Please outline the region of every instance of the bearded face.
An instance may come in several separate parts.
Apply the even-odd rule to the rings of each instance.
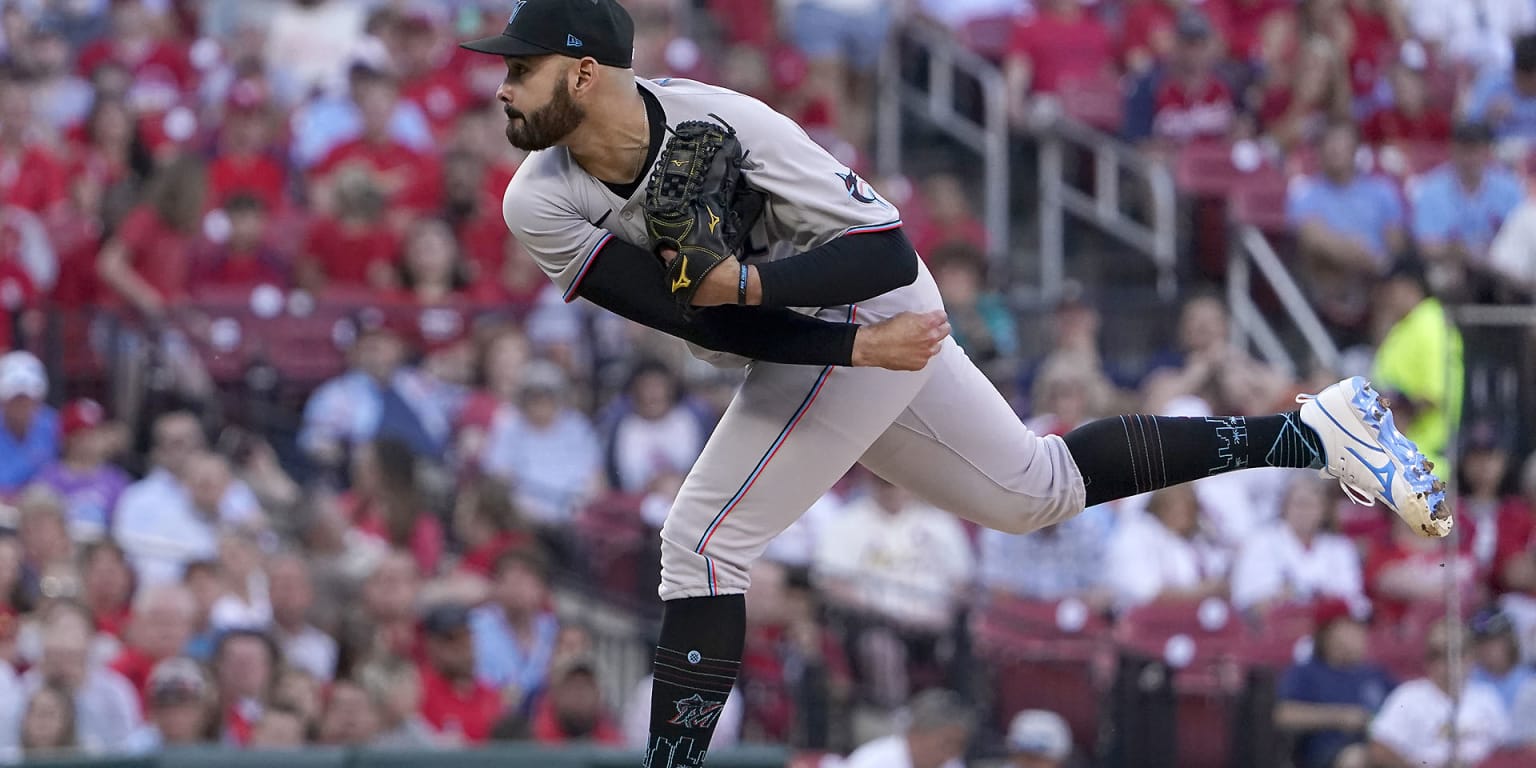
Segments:
[[[525,113],[506,105],[504,110],[508,118],[506,137],[513,146],[520,150],[531,152],[547,149],[556,145],[578,127],[585,118],[585,112],[572,98],[564,78],[556,78],[548,100],[541,106],[529,113]]]

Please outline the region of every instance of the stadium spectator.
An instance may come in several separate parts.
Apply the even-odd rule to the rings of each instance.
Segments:
[[[1473,616],[1469,626],[1471,645],[1468,650],[1470,669],[1469,679],[1472,683],[1486,685],[1495,691],[1507,714],[1513,714],[1517,702],[1526,688],[1536,686],[1536,670],[1521,663],[1519,642],[1512,622],[1508,616],[1496,609],[1486,609]]]
[[[534,706],[528,725],[529,733],[535,742],[547,745],[562,745],[581,742],[613,746],[623,744],[623,735],[604,706],[599,688],[595,663],[589,658],[579,657],[562,661],[551,669],[548,687]],[[713,710],[701,709],[690,714],[700,717],[719,717]]]
[[[403,242],[401,266],[401,290],[391,298],[402,305],[426,307],[448,305],[467,300],[466,267],[452,228],[441,219],[421,218],[409,227]]]
[[[1106,544],[1114,524],[1114,512],[1101,504],[1061,523],[1023,535],[1013,535],[987,529],[980,533],[979,581],[993,596],[1048,601],[1076,598],[1097,609],[1108,608],[1112,598],[1106,587]],[[1019,568],[1020,563],[1036,564],[1026,568]]]
[[[335,0],[291,0],[272,11],[266,22],[264,55],[267,69],[281,74],[283,78],[294,82],[300,99],[344,84],[348,65],[363,42],[365,33],[366,8],[360,4]]]
[[[0,431],[0,493],[13,494],[33,479],[41,469],[59,454],[59,417],[57,412],[45,403],[49,387],[47,373],[41,361],[29,352],[13,351],[0,356],[0,420],[4,420]]]
[[[253,729],[249,748],[253,750],[298,750],[304,748],[307,742],[305,721],[300,714],[289,708],[275,705],[266,707]]]
[[[447,40],[444,32],[450,30],[447,10],[434,5],[416,4],[405,9],[395,24],[399,47],[394,53],[394,58],[400,68],[402,97],[419,108],[432,126],[435,137],[440,141],[448,138],[460,113],[469,107],[473,100],[461,71],[451,65],[454,48]]]
[[[255,288],[264,284],[286,289],[290,284],[288,257],[274,247],[270,229],[271,213],[263,199],[240,191],[228,197],[220,210],[223,214],[215,219],[228,229],[219,233],[220,240],[201,250],[193,266],[192,282],[194,295],[200,288]]]
[[[1509,444],[1500,427],[1484,421],[1463,425],[1459,463],[1463,481],[1458,486],[1462,494],[1458,506],[1466,526],[1463,536],[1471,540],[1471,553],[1492,588],[1499,592],[1505,587],[1501,575],[1509,559],[1529,546],[1536,531],[1536,516],[1517,495],[1503,495],[1503,485],[1509,466]]]
[[[1122,68],[1133,77],[1141,77],[1159,64],[1167,61],[1176,46],[1177,31],[1185,4],[1177,0],[1131,0],[1123,4],[1122,31],[1117,41]]]
[[[917,209],[916,221],[908,224],[909,235],[917,252],[930,260],[947,246],[968,245],[973,251],[983,252],[989,247],[986,227],[977,215],[978,206],[965,191],[961,179],[952,173],[935,173],[924,179],[920,188],[920,199],[912,201],[907,207]]]
[[[874,76],[893,24],[893,8],[880,0],[798,0],[788,8],[788,38],[809,61],[812,87],[827,96],[833,104],[840,105],[833,116],[836,133],[861,149],[866,148],[872,136]]]
[[[364,311],[355,319],[356,337],[349,352],[349,371],[317,387],[306,403],[299,443],[310,459],[322,467],[339,467],[348,451],[380,438],[391,438],[404,444],[418,457],[441,457],[451,433],[452,403],[443,386],[406,364],[407,346],[401,330],[382,312]]]
[[[1362,137],[1369,144],[1380,147],[1415,142],[1447,142],[1451,139],[1452,125],[1450,115],[1429,102],[1424,71],[1399,60],[1389,75],[1392,93],[1391,101],[1372,112],[1362,126]]]
[[[202,744],[207,742],[208,729],[213,713],[213,696],[211,687],[200,666],[190,658],[171,656],[155,665],[145,681],[145,710],[147,721],[133,736],[128,751],[143,754],[159,753],[164,748]]]
[[[1060,93],[1082,83],[1099,80],[1112,68],[1114,57],[1110,33],[1092,11],[1076,0],[1045,0],[1038,4],[1037,14],[1016,24],[1004,65],[1010,92],[1014,99],[1015,109],[1026,105],[1026,95]]]
[[[33,484],[46,488],[65,502],[71,537],[78,541],[87,542],[101,538],[111,530],[111,515],[120,497],[131,481],[129,475],[109,460],[118,450],[118,430],[107,422],[104,409],[93,399],[77,399],[65,405],[59,416],[62,453],[59,458],[45,465],[33,479]]]
[[[1377,285],[1373,323],[1380,338],[1370,376],[1377,391],[1393,401],[1395,423],[1436,465],[1447,466],[1445,455],[1450,437],[1450,420],[1446,414],[1460,414],[1463,397],[1463,343],[1460,331],[1447,326],[1444,303],[1431,292],[1421,265],[1405,260]]]
[[[1519,303],[1536,296],[1536,199],[1528,195],[1510,214],[1492,241],[1489,251],[1489,270],[1503,286],[1502,302]]]
[[[464,553],[458,564],[459,571],[481,577],[489,578],[497,561],[506,551],[532,544],[532,536],[527,530],[518,511],[511,501],[511,491],[505,484],[494,478],[480,476],[460,485],[454,508],[454,532],[464,548]]]
[[[1490,245],[1505,220],[1524,198],[1524,185],[1512,172],[1493,164],[1491,153],[1492,131],[1480,123],[1463,123],[1454,130],[1451,161],[1428,174],[1412,186],[1412,231],[1420,254],[1426,262],[1437,296],[1464,296],[1488,301],[1493,292],[1487,270]]]
[[[132,211],[113,235],[101,248],[97,261],[97,271],[102,284],[115,293],[116,297],[145,317],[154,320],[162,319],[171,306],[186,298],[193,272],[207,196],[207,178],[202,162],[193,156],[182,156],[160,170],[149,183],[141,204]]]
[[[1009,756],[1008,768],[1066,768],[1073,751],[1071,732],[1065,720],[1058,714],[1045,710],[1025,710],[1016,714],[1010,722],[1006,735],[1006,745]]]
[[[380,718],[379,735],[373,740],[373,746],[382,749],[409,749],[432,748],[440,745],[433,727],[421,716],[422,680],[414,666],[396,657],[369,663],[359,670],[357,679],[373,700]]]
[[[26,576],[25,584],[30,597],[36,597],[43,577],[61,572],[70,573],[72,582],[76,571],[74,563],[76,548],[69,534],[62,502],[57,496],[42,488],[34,487],[26,490],[15,501],[17,512],[17,538],[21,546]]]
[[[56,601],[46,608],[40,618],[42,653],[36,665],[21,677],[21,685],[29,697],[45,687],[54,686],[66,692],[73,698],[76,721],[76,742],[87,751],[106,751],[125,741],[141,722],[137,696],[131,683],[115,672],[90,659],[90,644],[93,634],[88,613],[77,603]]]
[[[426,661],[420,667],[422,691],[420,714],[436,732],[453,744],[481,744],[489,738],[493,726],[503,713],[503,698],[497,691],[477,678],[477,643],[471,628],[473,622],[470,610],[462,606],[447,604],[430,608],[422,622]]]
[[[1489,756],[1504,741],[1510,728],[1509,718],[1495,691],[1487,686],[1466,679],[1466,673],[1450,663],[1449,652],[1452,631],[1466,637],[1463,627],[1441,623],[1433,627],[1426,640],[1425,677],[1403,683],[1388,696],[1370,727],[1370,752],[1374,764],[1394,767],[1419,765],[1476,764]]]
[[[472,638],[475,676],[479,682],[496,690],[514,711],[519,711],[545,687],[561,624],[549,608],[548,562],[536,549],[511,549],[497,558],[491,574],[489,600],[472,611],[468,620]]]
[[[1106,412],[1111,399],[1112,386],[1103,374],[1093,366],[1088,356],[1074,352],[1057,350],[1041,363],[1030,391],[1029,408],[1032,414],[1026,423],[1036,434],[1063,435]]]
[[[464,256],[470,296],[479,301],[510,301],[524,303],[530,301],[536,288],[541,288],[542,274],[507,231],[498,202],[517,167],[468,148],[457,148],[446,151],[443,158],[444,194],[441,215],[452,227]]]
[[[788,743],[811,750],[830,747],[842,713],[853,692],[853,678],[847,655],[835,632],[823,624],[818,596],[805,569],[789,569],[772,561],[756,564],[746,598],[747,632],[737,687],[728,699],[715,735],[738,733],[749,742]],[[649,712],[649,696],[634,707]],[[733,713],[733,701],[742,702],[741,711]]]
[[[13,55],[13,65],[32,84],[32,113],[37,117],[49,140],[56,140],[67,130],[82,122],[91,109],[94,95],[86,79],[76,74],[71,67],[74,52],[60,25],[44,18],[31,24],[25,39],[17,43]]]
[[[324,711],[318,725],[318,742],[325,745],[358,747],[370,744],[379,735],[380,721],[378,710],[364,688],[354,680],[343,678],[335,681],[327,690]]]
[[[209,621],[213,629],[268,627],[272,619],[268,582],[261,566],[261,555],[257,535],[252,531],[238,527],[231,527],[221,532],[218,543],[218,566],[221,584],[219,594],[210,608]]]
[[[193,560],[185,566],[179,583],[193,595],[195,606],[192,637],[186,645],[186,655],[205,663],[212,658],[221,634],[211,626],[211,611],[222,590],[222,581],[217,560],[209,559]]]
[[[401,101],[398,82],[392,73],[361,64],[353,67],[351,79],[352,96],[359,122],[356,134],[328,149],[310,170],[309,191],[311,203],[323,211],[332,209],[334,176],[342,168],[358,168],[368,172],[385,196],[386,206],[392,213],[423,213],[435,209],[441,194],[441,174],[436,161],[421,148],[401,141],[396,133],[397,115],[407,111],[414,113],[430,136],[425,120],[414,106]],[[396,227],[409,222],[409,218],[397,216],[387,222]]]
[[[1143,151],[1171,148],[1197,141],[1219,141],[1231,137],[1237,127],[1238,114],[1233,93],[1216,71],[1220,50],[1220,39],[1208,16],[1200,10],[1188,7],[1178,13],[1172,30],[1175,40],[1166,57],[1159,56],[1165,63],[1141,76],[1128,99],[1125,132],[1127,140],[1142,143]],[[1150,0],[1137,7],[1165,7],[1160,0]]]
[[[928,690],[914,696],[906,708],[904,732],[867,743],[853,752],[843,764],[844,768],[886,768],[890,766],[931,766],[937,768],[960,768],[977,725],[976,716],[969,702],[954,692],[943,690]]]
[[[417,458],[403,441],[385,438],[361,445],[353,456],[352,471],[353,487],[340,500],[343,511],[355,530],[383,541],[392,547],[411,552],[421,573],[429,577],[436,574],[444,547],[444,532],[438,518],[426,508],[420,491]]]
[[[624,396],[614,404],[604,420],[604,460],[609,486],[621,492],[634,493],[646,490],[660,474],[685,475],[698,457],[711,428],[688,401],[683,383],[671,368],[658,360],[639,361],[630,372]]]
[[[87,77],[93,77],[101,66],[109,64],[125,68],[131,77],[129,99],[136,112],[143,114],[164,114],[197,89],[197,72],[190,60],[185,46],[162,35],[162,26],[144,2],[111,2],[109,6],[107,35],[81,50],[77,64],[78,70]]]
[[[1371,597],[1378,616],[1385,621],[1394,622],[1401,621],[1411,613],[1421,616],[1441,609],[1446,598],[1448,579],[1462,594],[1464,599],[1473,600],[1477,587],[1475,562],[1465,556],[1452,562],[1447,556],[1451,545],[1446,541],[1426,538],[1413,530],[1405,523],[1395,520],[1392,526],[1390,542],[1379,548],[1368,557],[1365,570],[1367,594]]]
[[[175,584],[162,584],[145,589],[136,595],[123,638],[123,648],[109,666],[132,684],[139,695],[145,713],[149,714],[152,673],[160,662],[183,654],[193,633],[197,609],[195,598],[185,587]]]
[[[1511,67],[1498,66],[1485,70],[1478,78],[1467,95],[1465,119],[1489,124],[1499,139],[1536,139],[1536,34],[1526,33],[1514,39]]]
[[[865,496],[850,503],[837,518],[827,521],[817,543],[812,574],[828,605],[850,617],[849,644],[864,689],[876,706],[894,710],[929,678],[936,683],[944,678],[946,639],[965,605],[965,592],[974,578],[975,556],[970,540],[957,518],[913,498],[908,492],[870,473],[864,482]]]
[[[1019,355],[1017,323],[1001,295],[990,289],[986,278],[987,266],[984,254],[971,244],[951,243],[931,253],[929,263],[953,329],[952,336],[970,358],[980,365],[997,383],[1012,378],[1009,366]]]
[[[18,740],[21,754],[28,760],[53,758],[67,756],[77,751],[79,722],[75,704],[69,691],[61,685],[49,683],[39,688],[28,697],[19,727]]]
[[[96,632],[121,640],[130,616],[134,587],[133,573],[121,548],[111,541],[99,541],[86,544],[81,550],[82,602],[91,614]]]
[[[1512,42],[1522,35],[1536,31],[1536,8],[1524,3],[1496,3],[1480,4],[1428,2],[1423,0],[1401,3],[1415,36],[1433,48],[1446,65],[1470,72],[1484,72],[1508,68],[1514,54]]]
[[[420,655],[420,642],[418,627],[418,601],[421,591],[421,577],[413,557],[406,551],[392,550],[374,564],[364,580],[357,605],[346,617],[339,640],[339,655],[350,660],[356,665],[391,655],[414,660]]]
[[[1109,539],[1105,577],[1119,607],[1132,607],[1158,601],[1195,601],[1227,595],[1230,555],[1216,544],[1204,530],[1200,503],[1193,489],[1186,485],[1162,490],[1151,495],[1145,512],[1133,512],[1119,522]]]
[[[314,586],[309,564],[299,555],[285,554],[270,559],[266,566],[272,616],[271,633],[281,649],[285,662],[310,674],[317,680],[328,683],[336,672],[337,646],[335,639],[311,623],[310,616],[315,601]]]
[[[188,561],[211,558],[216,555],[219,530],[225,526],[261,526],[264,517],[248,487],[233,478],[227,460],[202,450],[204,437],[196,418],[187,412],[172,412],[157,419],[154,428],[154,471],[125,490],[114,513],[114,536],[131,560],[140,583],[147,585],[176,579]]]
[[[1300,250],[1305,262],[1305,276],[1321,315],[1340,329],[1356,328],[1365,320],[1369,297],[1365,287],[1387,272],[1403,249],[1405,216],[1399,194],[1385,178],[1361,173],[1356,166],[1357,136],[1353,125],[1338,122],[1327,129],[1320,148],[1322,174],[1293,180],[1287,202],[1287,218],[1295,229]]]
[[[1314,640],[1311,658],[1288,668],[1278,686],[1275,727],[1296,736],[1293,758],[1298,768],[1364,768],[1369,765],[1365,741],[1368,726],[1395,684],[1384,670],[1370,660],[1370,647],[1365,623],[1347,601],[1323,597],[1313,606]]]
[[[212,206],[225,207],[237,196],[248,196],[260,201],[267,213],[280,213],[285,209],[288,191],[287,168],[275,158],[277,141],[274,135],[275,107],[269,85],[260,76],[244,76],[232,83],[225,98],[223,120],[218,133],[218,147],[208,167],[209,201]]]
[[[24,209],[39,215],[46,215],[66,197],[66,185],[63,165],[34,137],[33,94],[29,86],[13,74],[0,77],[0,203]]]
[[[399,278],[396,266],[400,250],[400,233],[385,225],[384,194],[366,172],[353,169],[338,172],[333,185],[334,207],[332,211],[316,215],[311,221],[295,264],[296,280],[299,286],[313,293],[323,293],[327,287],[385,290],[399,287]]]
[[[1334,499],[1326,486],[1311,476],[1298,476],[1286,487],[1281,518],[1245,541],[1234,563],[1231,585],[1233,606],[1262,612],[1280,603],[1304,603],[1323,598],[1337,598],[1356,604],[1364,600],[1360,558],[1354,543],[1333,532],[1329,514]]]
[[[599,491],[602,485],[601,445],[589,418],[567,404],[568,380],[559,366],[547,360],[532,360],[523,367],[519,381],[519,410],[501,409],[490,427],[480,465],[485,472],[510,483],[518,506],[537,527],[558,529],[568,524],[576,509]]]
[[[282,668],[278,674],[270,705],[264,709],[263,716],[273,711],[289,711],[298,718],[305,733],[312,732],[320,720],[323,706],[322,682],[307,672],[297,667],[289,665]]]
[[[249,744],[253,726],[259,721],[273,688],[280,652],[270,637],[262,631],[253,629],[229,629],[219,637],[212,663],[219,715],[218,730],[222,744],[245,747]]]
[[[1342,54],[1331,40],[1315,37],[1306,37],[1299,41],[1294,52],[1287,57],[1267,50],[1263,62],[1263,75],[1248,97],[1263,133],[1283,149],[1289,151],[1318,141],[1326,135],[1328,125],[1351,119],[1351,94],[1349,77]],[[1274,43],[1266,43],[1264,47],[1273,49]]]

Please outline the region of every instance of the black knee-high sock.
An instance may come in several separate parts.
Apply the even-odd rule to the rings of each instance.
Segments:
[[[678,599],[665,603],[663,623],[654,664],[650,733],[644,768],[698,768],[703,765],[706,752],[720,714],[739,671],[745,636],[745,605],[743,595]]]
[[[1068,433],[1064,439],[1085,480],[1089,506],[1231,471],[1253,467],[1321,468],[1321,443],[1316,433],[1302,422],[1297,411],[1272,416],[1191,418],[1130,415],[1094,421]]]

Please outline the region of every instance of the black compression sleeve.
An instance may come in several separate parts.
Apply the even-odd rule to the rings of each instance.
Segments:
[[[918,256],[909,240],[900,228],[885,231],[843,236],[803,253],[776,261],[757,265],[764,306],[795,307],[822,307],[858,303],[912,283],[918,275]]]
[[[725,352],[771,363],[850,366],[857,324],[834,323],[778,308],[725,306],[700,309],[686,316],[667,291],[664,269],[656,257],[642,249],[614,239],[604,246],[577,287],[577,294],[618,315],[711,350]]]

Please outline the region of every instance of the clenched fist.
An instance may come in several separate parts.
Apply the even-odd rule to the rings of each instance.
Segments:
[[[943,311],[921,313],[904,312],[886,320],[859,328],[856,334],[852,358],[852,365],[862,367],[878,367],[892,370],[913,371],[922,370],[930,359],[938,353],[951,328]]]

